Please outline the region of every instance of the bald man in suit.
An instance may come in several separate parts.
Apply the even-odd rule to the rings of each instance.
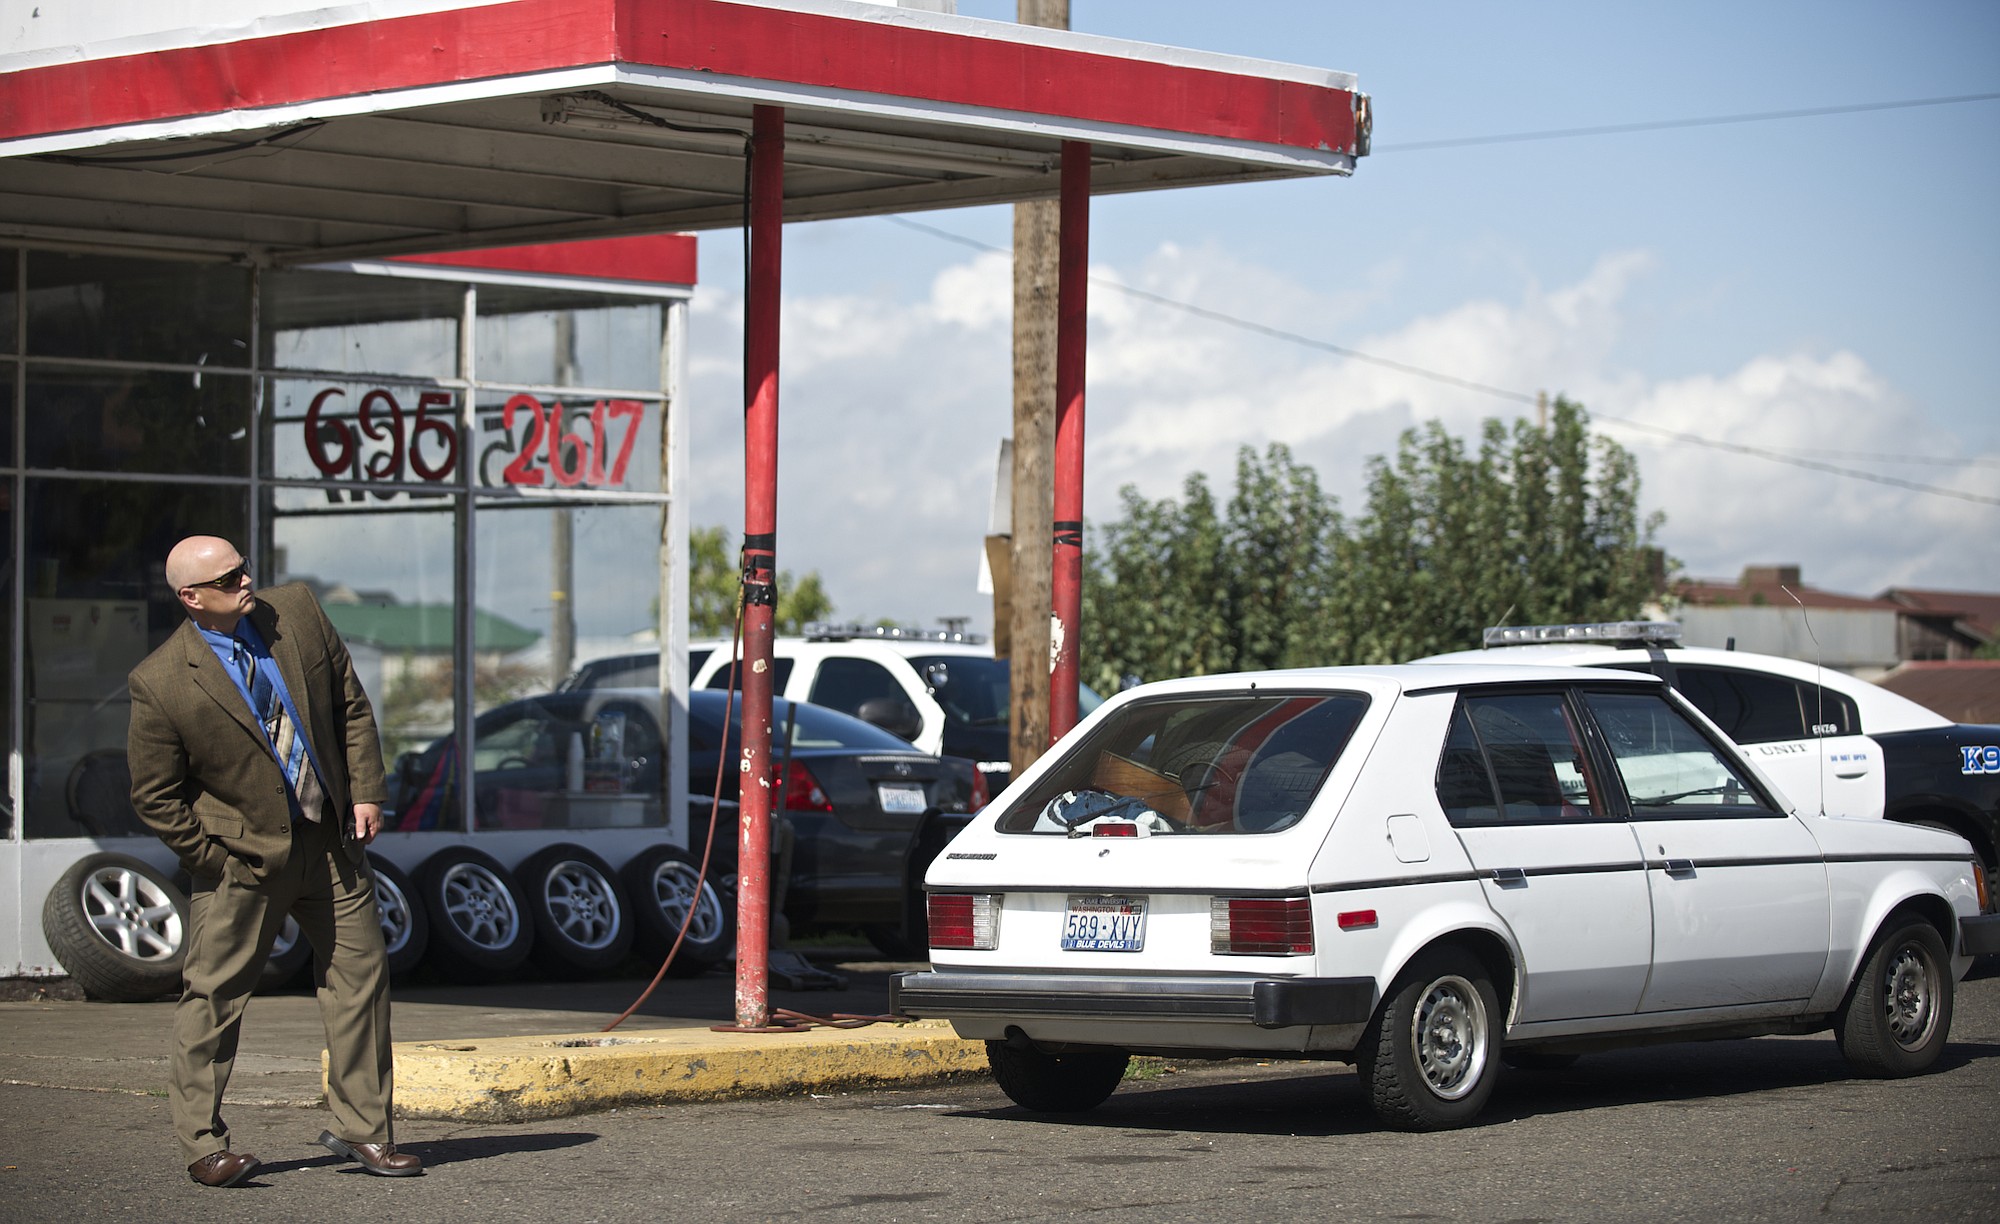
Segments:
[[[131,718],[128,746],[135,811],[179,857],[193,881],[184,989],[175,1012],[171,1102],[174,1125],[194,1182],[215,1187],[238,1185],[257,1171],[256,1157],[231,1151],[221,1107],[236,1053],[244,1007],[287,915],[294,917],[314,950],[314,973],[328,1049],[328,1101],[335,1123],[318,1142],[377,1176],[421,1174],[421,1160],[396,1150],[390,1130],[393,1086],[387,964],[366,847],[380,829],[384,773],[373,714],[343,642],[308,589],[296,583],[257,593],[242,555],[225,539],[201,536],[184,539],[168,554],[166,574],[189,618],[130,674]]]

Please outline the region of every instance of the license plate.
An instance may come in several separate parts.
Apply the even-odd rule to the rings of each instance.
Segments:
[[[880,806],[885,813],[896,814],[922,814],[928,807],[925,792],[921,786],[913,784],[878,784],[877,789]]]
[[[1146,919],[1146,899],[1117,896],[1087,896],[1073,895],[1068,898],[1060,945],[1063,950],[1119,952],[1137,952],[1143,950]]]

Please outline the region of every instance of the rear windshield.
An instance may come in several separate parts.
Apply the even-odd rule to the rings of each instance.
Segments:
[[[1060,763],[1025,794],[1007,796],[1008,810],[997,825],[1002,832],[1087,836],[1103,824],[1135,823],[1139,834],[1268,834],[1289,828],[1303,816],[1367,708],[1368,698],[1355,693],[1219,694],[1136,702],[1119,710],[1066,752]]]

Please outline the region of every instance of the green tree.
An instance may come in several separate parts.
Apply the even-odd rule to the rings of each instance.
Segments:
[[[1129,676],[1144,679],[1304,664],[1319,657],[1320,618],[1331,588],[1340,521],[1334,501],[1322,493],[1313,470],[1297,463],[1283,444],[1273,444],[1261,459],[1248,448],[1239,451],[1235,492],[1223,514],[1199,472],[1185,479],[1182,500],[1146,501],[1129,485],[1120,494],[1124,517],[1098,530],[1096,547],[1086,552],[1084,579],[1084,637],[1080,654],[1087,683],[1112,692]]]
[[[1365,512],[1349,525],[1314,473],[1277,444],[1260,457],[1247,448],[1239,452],[1234,495],[1221,513],[1202,475],[1188,476],[1179,499],[1145,500],[1130,486],[1120,492],[1122,517],[1093,529],[1084,575],[1083,676],[1096,687],[1114,689],[1129,675],[1148,680],[1221,671],[1402,660],[1476,644],[1484,626],[1633,617],[1664,585],[1664,571],[1651,541],[1662,519],[1638,515],[1638,468],[1631,454],[1607,438],[1591,439],[1583,407],[1559,397],[1546,429],[1527,421],[1485,421],[1475,450],[1434,421],[1404,434],[1394,455],[1369,460]]]
[[[737,601],[740,597],[741,572],[739,559],[730,552],[727,529],[720,526],[691,528],[689,538],[689,624],[692,637],[730,637],[734,632]],[[774,620],[778,634],[798,634],[806,623],[829,618],[835,607],[816,570],[796,579],[786,570],[777,575],[778,603]]]
[[[1484,422],[1476,455],[1435,421],[1403,434],[1394,460],[1376,456],[1369,464],[1367,509],[1343,544],[1337,616],[1351,637],[1343,662],[1391,662],[1476,644],[1482,627],[1495,624],[1557,623],[1632,617],[1663,588],[1664,570],[1652,541],[1663,518],[1639,516],[1639,477],[1635,458],[1611,439],[1589,437],[1587,416],[1580,404],[1558,397],[1547,429],[1524,420]]]

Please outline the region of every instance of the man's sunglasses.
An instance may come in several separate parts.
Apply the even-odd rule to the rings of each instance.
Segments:
[[[244,579],[250,576],[246,561],[242,563],[214,579],[186,584],[191,588],[211,588],[225,592],[236,589]]]

